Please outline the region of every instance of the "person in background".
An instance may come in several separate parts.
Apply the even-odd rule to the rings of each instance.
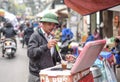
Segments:
[[[107,52],[110,52],[110,46],[109,45],[105,45],[105,48],[103,50]]]
[[[16,43],[15,35],[17,34],[13,27],[13,26],[10,22],[6,22],[8,23],[5,23],[5,25],[3,29],[2,28],[2,32],[6,39],[7,38],[13,38],[11,39],[15,40]]]
[[[25,42],[28,47],[28,44],[30,37],[34,31],[33,27],[31,26],[29,22],[27,22],[26,25],[26,30],[25,28],[23,35],[24,33],[24,39],[22,47],[24,47],[24,44]]]
[[[89,31],[88,36],[84,44],[83,45],[84,47],[86,43],[92,41],[94,41],[94,37]]]
[[[18,36],[20,40],[20,41],[23,45],[24,38],[23,40],[24,37],[24,33],[23,35],[24,30],[26,27],[25,22],[24,21],[20,21],[19,31],[18,32]]]
[[[59,26],[57,29],[56,27],[54,34],[55,32],[55,38],[59,40],[60,42],[61,40],[61,30]]]
[[[94,36],[94,40],[98,40],[101,39],[100,36],[99,32],[97,30],[97,28],[96,28],[93,35]]]
[[[114,46],[111,50],[115,57],[115,63],[117,67],[120,67],[120,40],[117,38],[115,38],[114,41]]]
[[[21,21],[20,24],[19,29],[21,33],[25,28],[25,26],[26,26],[24,21]]]
[[[16,44],[17,47],[17,43],[16,38],[15,36],[17,35],[17,33],[13,26],[10,22],[6,22],[4,25],[3,29],[2,30],[3,35],[5,38],[9,38],[13,39]],[[3,51],[3,56],[1,57],[4,57],[4,53]]]

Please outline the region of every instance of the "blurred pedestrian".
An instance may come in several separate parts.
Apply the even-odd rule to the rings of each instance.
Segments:
[[[94,36],[94,40],[98,40],[101,39],[99,32],[97,30],[97,28],[96,28],[93,35]]]
[[[30,37],[34,31],[33,27],[31,26],[29,22],[27,22],[26,25],[26,29],[24,31],[24,39],[22,47],[24,47],[24,42],[28,47],[28,44]]]
[[[55,38],[59,40],[60,42],[61,40],[61,35],[62,33],[59,26],[57,29],[56,27],[54,34],[55,32]]]
[[[89,31],[88,34],[88,36],[84,44],[83,45],[84,47],[86,43],[92,41],[94,41],[94,38],[93,33],[92,35]]]
[[[13,26],[10,22],[7,22],[3,25],[5,25],[2,30],[3,36],[6,38],[4,39],[8,38],[13,39],[16,44],[17,47],[17,43],[15,35],[16,37],[17,33]],[[3,58],[4,56],[4,51],[2,49],[3,53]]]
[[[10,38],[13,39],[17,44],[16,39],[15,37],[17,33],[13,26],[10,22],[6,22],[5,25],[2,30],[3,36],[5,36],[5,38]]]
[[[25,26],[26,26],[24,21],[21,21],[20,24],[19,29],[21,33],[25,28]]]

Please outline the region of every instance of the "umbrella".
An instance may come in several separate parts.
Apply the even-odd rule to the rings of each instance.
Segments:
[[[11,23],[12,23],[13,27],[17,27],[18,26],[18,22],[16,16],[13,14],[6,11],[2,9],[0,9],[0,16],[4,18],[5,18],[5,20]]]
[[[16,16],[14,14],[7,12],[5,12],[5,16],[4,17],[7,21],[12,23],[13,27],[15,27],[19,24],[18,23]]]

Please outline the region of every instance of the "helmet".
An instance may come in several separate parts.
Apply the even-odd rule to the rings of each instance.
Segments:
[[[52,13],[48,13],[44,15],[40,21],[43,22],[50,22],[58,24],[58,19],[56,15]]]

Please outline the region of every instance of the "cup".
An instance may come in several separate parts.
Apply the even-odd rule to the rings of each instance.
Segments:
[[[63,61],[62,59],[61,64],[63,70],[67,69],[67,64],[68,62],[64,60]]]

